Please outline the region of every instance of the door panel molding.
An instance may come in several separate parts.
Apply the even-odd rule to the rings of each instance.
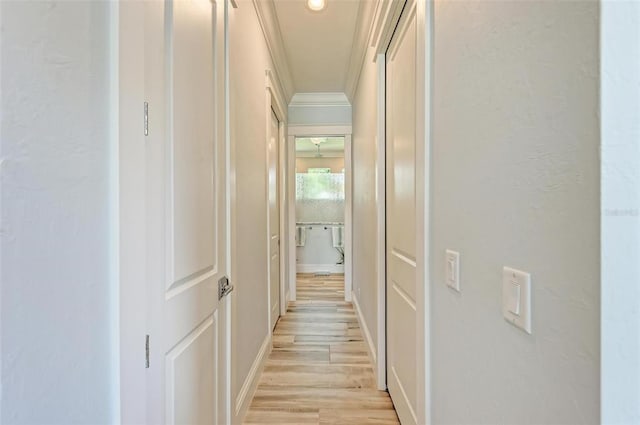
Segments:
[[[216,275],[218,262],[216,244],[217,230],[216,191],[214,174],[216,169],[215,122],[205,111],[215,112],[215,82],[211,75],[214,71],[214,38],[215,24],[211,22],[213,17],[188,2],[167,2],[165,6],[165,54],[168,59],[166,87],[168,103],[166,148],[167,178],[165,190],[167,205],[166,213],[167,259],[167,290],[174,290],[185,284],[189,289],[196,285],[207,283],[207,278]]]
[[[211,392],[211,395],[217,395],[218,389],[217,369],[213,366],[218,364],[218,346],[215,342],[218,338],[219,333],[218,311],[209,317],[189,334],[177,345],[167,353],[165,382],[166,382],[166,424],[205,423],[215,423],[218,409],[218,400],[216,396],[207,402],[207,391]],[[213,362],[191,360],[190,365],[196,363],[205,368],[211,368],[212,382],[200,382],[200,389],[195,395],[187,388],[183,390],[191,400],[197,402],[189,411],[185,412],[180,411],[176,412],[176,406],[180,404],[175,400],[185,394],[176,395],[175,387],[181,388],[176,381],[178,372],[181,375],[206,376],[208,375],[201,369],[182,371],[176,371],[179,367],[178,363],[183,355],[193,354],[187,351],[204,338],[207,346],[214,347],[211,355]],[[203,407],[205,410],[204,415],[209,415],[210,421],[203,422],[202,411]],[[183,416],[185,414],[191,414],[195,412],[201,413],[195,418]],[[204,383],[205,388],[201,388]]]
[[[417,416],[415,412],[412,407],[406,392],[394,367],[391,368],[392,375],[392,379],[393,385],[397,385],[398,388],[401,395],[405,401],[406,405],[409,406],[409,410],[412,418],[416,424],[417,422]]]

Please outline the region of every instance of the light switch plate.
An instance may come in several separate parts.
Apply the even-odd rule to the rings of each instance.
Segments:
[[[518,270],[508,267],[503,267],[503,274],[502,306],[504,318],[510,323],[530,334],[532,333],[531,324],[531,277],[529,273]]]
[[[460,255],[458,252],[450,250],[446,250],[445,260],[446,280],[447,285],[451,288],[459,292],[460,292],[460,282],[459,269]]]

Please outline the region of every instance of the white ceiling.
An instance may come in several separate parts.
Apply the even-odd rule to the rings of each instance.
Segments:
[[[360,4],[359,0],[327,0],[327,6],[322,12],[312,12],[306,6],[306,0],[274,0],[276,13],[289,66],[291,71],[295,92],[345,92],[345,87]]]

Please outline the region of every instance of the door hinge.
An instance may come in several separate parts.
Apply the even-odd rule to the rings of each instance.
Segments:
[[[147,370],[150,366],[150,336],[147,334],[145,338],[145,368],[147,368]]]
[[[219,300],[220,300],[225,296],[232,292],[234,288],[233,287],[230,283],[229,279],[226,275],[219,280],[218,284],[218,292]]]
[[[148,136],[149,132],[149,123],[148,106],[148,102],[144,102],[144,135],[147,136]]]

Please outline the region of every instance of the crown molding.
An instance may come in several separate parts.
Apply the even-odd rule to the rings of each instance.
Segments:
[[[292,107],[318,107],[341,106],[351,106],[348,98],[344,93],[334,92],[327,92],[325,93],[296,93],[291,99],[289,106]]]
[[[263,34],[275,68],[275,79],[277,79],[280,86],[285,97],[285,102],[289,101],[295,91],[293,82],[281,32],[273,0],[253,0],[253,4],[257,14]]]
[[[402,11],[407,3],[412,4],[416,0],[379,0],[376,5],[375,17],[373,21],[371,37],[370,38],[371,46],[375,48],[373,61],[378,54],[385,53],[389,45]]]
[[[356,27],[354,33],[350,58],[346,76],[345,92],[349,100],[353,100],[365,61],[370,39],[373,31],[376,14],[383,0],[376,1],[361,1],[359,7]]]

